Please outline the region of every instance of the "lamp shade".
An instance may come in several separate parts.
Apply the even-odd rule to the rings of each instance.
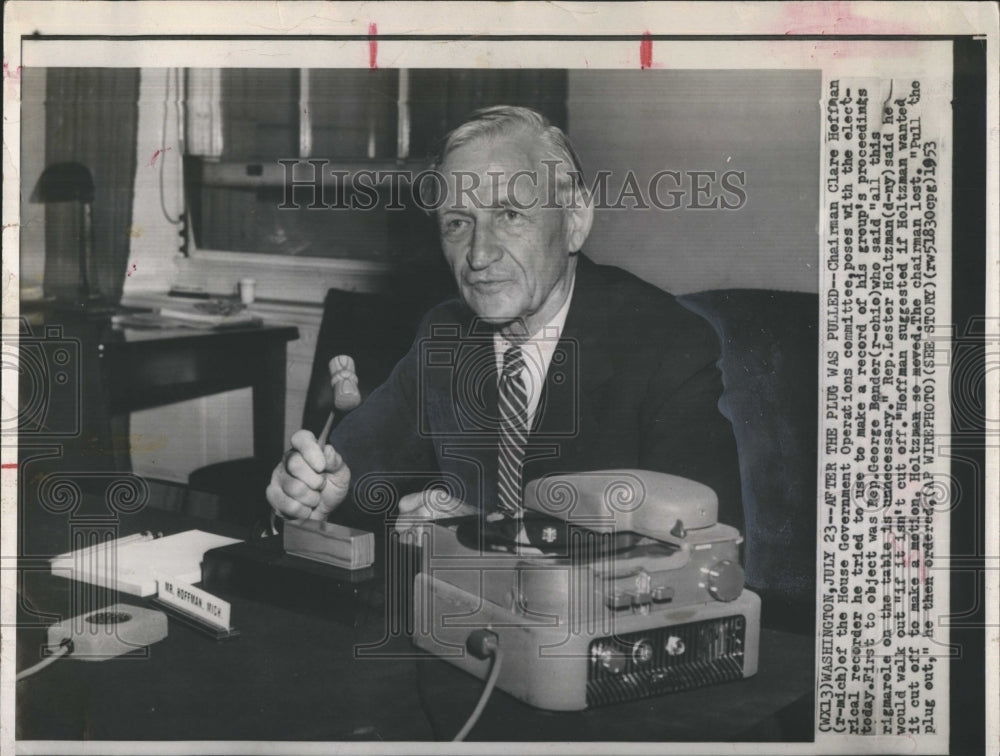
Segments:
[[[77,162],[61,162],[51,164],[44,169],[30,197],[31,203],[55,203],[76,201],[87,204],[93,203],[95,193],[95,188],[92,174],[86,166]]]

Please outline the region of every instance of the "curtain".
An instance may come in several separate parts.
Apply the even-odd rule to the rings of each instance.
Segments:
[[[106,68],[52,68],[47,71],[45,157],[46,165],[66,161],[82,162],[91,172],[96,186],[93,206],[93,259],[90,275],[92,288],[110,302],[117,303],[121,298],[129,251],[136,162],[136,147],[140,69]],[[81,218],[82,209],[78,203],[59,203],[46,206],[46,246],[45,287],[48,294],[71,295],[78,285]]]
[[[475,110],[500,104],[529,107],[542,112],[553,124],[568,132],[568,72],[562,69],[414,69],[410,73],[411,129],[410,154],[416,157],[434,154],[440,146],[439,141],[446,133],[460,124]]]

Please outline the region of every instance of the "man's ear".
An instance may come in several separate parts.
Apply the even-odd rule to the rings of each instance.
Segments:
[[[565,209],[566,215],[566,239],[568,251],[572,253],[578,252],[583,246],[590,232],[593,221],[594,209],[589,197],[578,197]]]

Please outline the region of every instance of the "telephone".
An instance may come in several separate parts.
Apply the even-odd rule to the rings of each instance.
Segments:
[[[486,632],[503,652],[504,665],[496,679],[496,686],[534,706],[556,710],[574,710],[748,677],[756,673],[759,637],[760,598],[744,587],[738,549],[743,537],[735,528],[717,522],[718,500],[712,488],[681,477],[643,470],[605,470],[545,476],[524,486],[524,520],[491,522],[481,515],[435,521],[425,530],[421,570],[414,582],[414,644],[483,679],[492,665],[466,645]]]

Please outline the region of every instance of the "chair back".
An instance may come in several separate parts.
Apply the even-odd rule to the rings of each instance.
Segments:
[[[431,307],[447,298],[450,293],[438,286],[392,286],[387,291],[373,294],[331,289],[327,293],[303,415],[303,427],[317,433],[321,430],[333,406],[333,398],[328,363],[335,355],[346,354],[354,359],[362,398],[387,379],[396,363],[406,354],[414,339],[423,316]]]
[[[792,600],[811,601],[815,584],[817,486],[816,467],[817,443],[818,343],[817,339],[818,299],[814,293],[733,289],[707,291],[679,297],[684,305],[708,320],[718,332],[722,347],[720,364],[725,388],[719,407],[732,423],[738,449],[745,528],[747,585]]]

